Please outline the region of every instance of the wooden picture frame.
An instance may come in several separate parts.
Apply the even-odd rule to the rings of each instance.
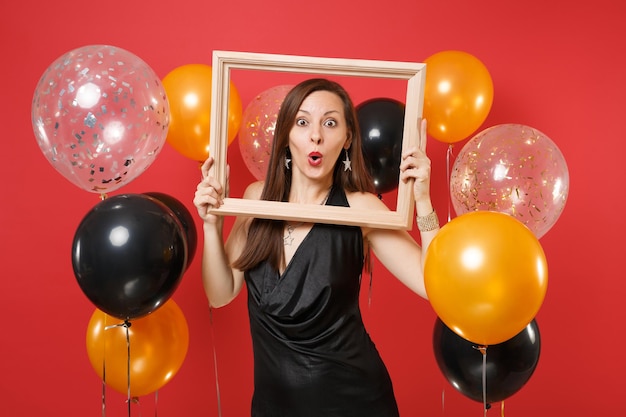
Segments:
[[[228,139],[227,135],[228,121],[228,103],[231,69],[364,77],[407,80],[402,150],[419,144],[419,126],[423,111],[424,89],[426,64],[422,63],[283,55],[215,50],[212,59],[212,87],[210,131],[210,153],[215,159],[211,174],[223,184],[226,180]],[[304,221],[361,226],[365,227],[410,230],[413,224],[414,202],[412,191],[412,183],[404,183],[399,180],[395,210],[372,210],[282,202],[241,199],[229,197],[224,199],[224,204],[219,208],[211,210],[218,215],[233,215],[293,221]]]

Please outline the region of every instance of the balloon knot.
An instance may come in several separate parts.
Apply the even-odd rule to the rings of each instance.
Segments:
[[[473,348],[479,351],[484,355],[486,354],[487,350],[487,346],[485,345],[481,345],[479,346],[473,346]]]

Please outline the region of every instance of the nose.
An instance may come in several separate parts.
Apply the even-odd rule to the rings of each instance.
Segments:
[[[316,144],[318,145],[320,144],[322,140],[322,136],[319,128],[315,127],[312,129],[311,136],[311,141]]]

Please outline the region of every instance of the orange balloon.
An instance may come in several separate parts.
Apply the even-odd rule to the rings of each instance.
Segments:
[[[88,324],[86,342],[87,351],[92,367],[108,386],[123,394],[128,394],[129,381],[131,397],[138,397],[157,391],[174,377],[185,359],[189,342],[189,334],[186,320],[180,307],[171,299],[150,314],[130,322],[130,327],[121,326],[122,322],[96,308]],[[130,345],[130,368],[128,351]]]
[[[195,161],[203,161],[209,156],[212,83],[212,66],[201,64],[188,64],[176,68],[166,75],[162,81],[170,107],[170,123],[166,140],[175,150],[184,156]],[[230,81],[230,86],[228,109],[228,144],[232,143],[238,132],[241,122],[243,110],[241,100],[235,85]]]
[[[425,60],[426,66],[426,74],[424,94],[424,106],[423,115],[428,121],[428,134],[440,141],[446,143],[453,143],[466,139],[478,129],[485,120],[491,108],[493,100],[493,83],[490,75],[484,64],[471,54],[460,51],[442,51],[431,56]]]
[[[517,219],[505,213],[484,211],[476,211],[463,214],[444,225],[432,241],[426,253],[424,275],[426,291],[432,307],[441,320],[453,331],[467,340],[482,345],[491,345],[505,342],[518,334],[533,320],[543,302],[547,288],[548,269],[544,252],[533,232]]]

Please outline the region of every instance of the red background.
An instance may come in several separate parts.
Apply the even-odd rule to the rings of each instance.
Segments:
[[[499,123],[519,123],[535,127],[550,137],[564,153],[570,173],[570,195],[561,218],[541,240],[549,265],[548,293],[537,318],[543,342],[538,369],[523,389],[506,401],[506,416],[624,415],[623,383],[626,366],[622,350],[625,319],[623,249],[623,179],[625,70],[626,31],[624,6],[617,0],[582,2],[531,0],[520,2],[447,0],[443,1],[401,0],[356,2],[320,0],[314,2],[233,0],[221,2],[197,0],[88,2],[71,0],[47,1],[3,1],[0,6],[1,156],[0,231],[2,238],[0,286],[0,416],[48,415],[69,417],[101,414],[101,382],[88,361],[85,345],[85,330],[94,308],[78,287],[71,268],[71,242],[80,219],[99,201],[98,196],[75,187],[55,171],[39,150],[30,124],[30,107],[35,85],[49,64],[69,50],[89,44],[111,44],[140,55],[162,78],[175,67],[191,63],[210,63],[213,49],[420,62],[438,51],[455,49],[470,52],[488,67],[494,83],[494,102],[489,116],[480,130]],[[251,394],[251,355],[244,296],[214,314],[212,326],[199,275],[200,262],[197,255],[174,296],[190,327],[190,347],[183,366],[173,380],[154,395],[143,397],[132,412],[150,416],[156,406],[159,416],[246,416]],[[380,267],[376,267],[370,307],[365,287],[363,310],[373,337],[386,360],[394,380],[402,415],[481,416],[483,406],[457,393],[437,369],[432,350],[432,332],[435,316],[428,303],[411,293]],[[167,146],[152,166],[118,193],[161,191],[180,199],[193,211],[191,201],[199,175],[197,164]],[[440,213],[447,213],[446,145],[429,138],[429,153],[433,163],[434,203]],[[238,184],[253,181],[234,146],[229,153],[232,174]],[[107,416],[126,415],[125,396],[106,390]],[[244,107],[258,91],[251,83],[239,87]],[[501,404],[489,412],[497,416]]]

